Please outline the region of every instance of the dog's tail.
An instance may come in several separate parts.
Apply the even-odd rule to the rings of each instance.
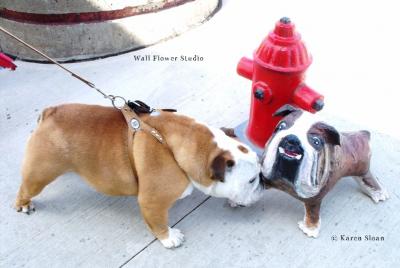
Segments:
[[[57,109],[57,107],[47,107],[49,108],[45,108],[39,116],[37,120],[37,123],[40,124],[42,122],[47,118],[51,116],[56,113]]]

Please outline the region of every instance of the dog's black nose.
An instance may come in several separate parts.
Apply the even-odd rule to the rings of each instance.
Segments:
[[[284,139],[287,145],[295,146],[299,146],[301,143],[297,136],[296,136],[292,134],[289,135],[284,138]]]

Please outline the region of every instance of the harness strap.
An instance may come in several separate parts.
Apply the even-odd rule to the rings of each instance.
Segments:
[[[159,132],[154,128],[150,126],[140,119],[140,117],[126,104],[122,107],[121,111],[124,116],[128,126],[129,130],[132,134],[131,136],[132,136],[138,131],[144,131],[148,133],[154,137],[160,143],[166,145],[165,140]]]

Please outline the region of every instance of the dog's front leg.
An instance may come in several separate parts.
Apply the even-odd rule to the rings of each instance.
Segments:
[[[167,147],[162,145],[151,136],[143,132],[138,132],[135,137],[134,150],[135,167],[137,171],[139,188],[138,201],[142,214],[147,225],[156,238],[167,248],[173,248],[178,247],[184,242],[184,236],[179,230],[168,226],[168,211],[181,196],[190,185],[187,176],[177,163],[171,152]]]
[[[321,224],[320,214],[320,210],[321,200],[316,202],[309,203],[305,202],[304,204],[305,208],[305,213],[303,221],[299,221],[298,224],[299,227],[307,236],[316,238],[318,236]]]
[[[184,236],[181,231],[175,228],[170,228],[168,225],[168,211],[170,207],[168,204],[169,202],[164,203],[149,199],[152,197],[146,198],[148,197],[139,196],[138,200],[142,215],[147,225],[155,237],[162,243],[164,247],[169,248],[173,248],[178,247],[182,244],[184,240]]]

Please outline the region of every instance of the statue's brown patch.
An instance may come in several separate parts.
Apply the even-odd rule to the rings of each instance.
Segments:
[[[244,153],[248,153],[249,152],[248,149],[241,145],[238,145],[238,149]]]

